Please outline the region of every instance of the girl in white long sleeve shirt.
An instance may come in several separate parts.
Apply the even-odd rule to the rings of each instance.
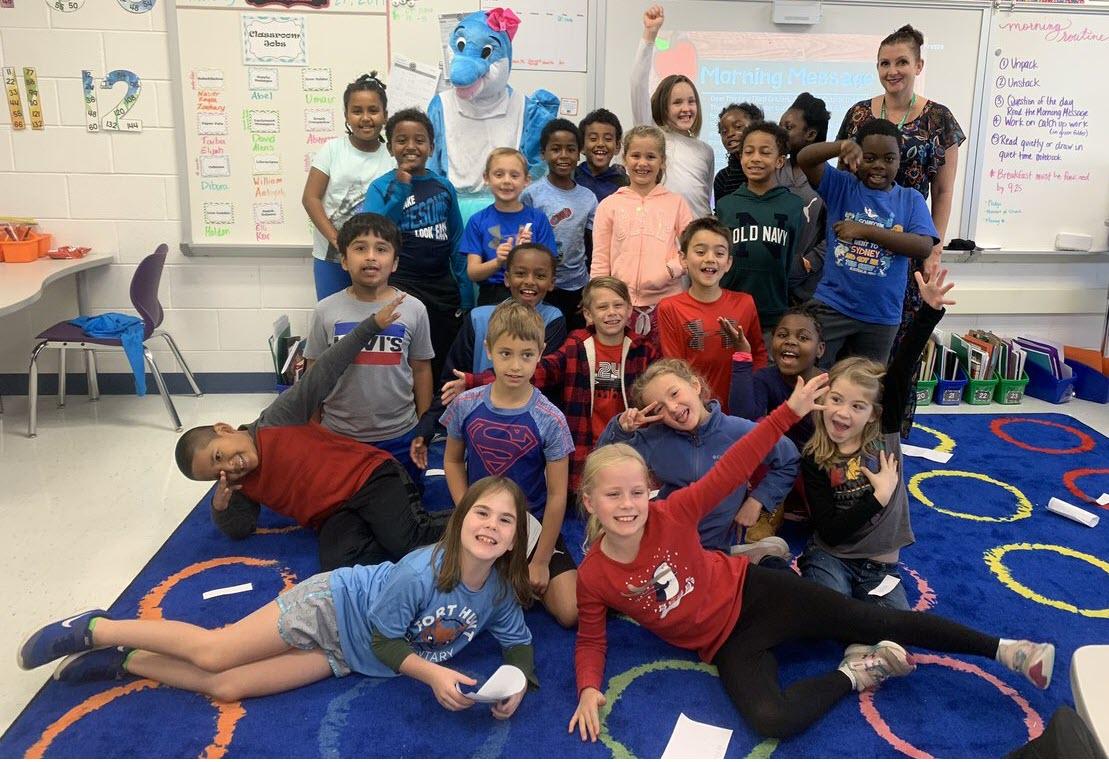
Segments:
[[[643,16],[644,29],[631,70],[631,89],[632,111],[636,124],[653,123],[663,128],[666,136],[667,173],[666,186],[685,199],[695,218],[712,214],[711,192],[714,173],[714,152],[708,144],[697,138],[702,124],[701,103],[694,84],[685,75],[671,75],[663,79],[652,94],[648,91],[650,73],[655,49],[655,41],[664,19],[662,7],[655,5],[647,9]]]

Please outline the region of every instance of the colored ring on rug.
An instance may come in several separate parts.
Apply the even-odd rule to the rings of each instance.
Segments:
[[[931,654],[913,654],[916,664],[933,664],[977,676],[994,686],[1002,695],[1011,699],[1024,712],[1024,723],[1028,731],[1028,738],[1031,739],[1041,734],[1043,730],[1042,718],[1022,695],[1000,679],[977,666],[951,657]],[[896,735],[885,721],[874,704],[874,691],[866,691],[859,694],[860,711],[878,735],[900,753],[912,758],[933,758],[933,756]]]
[[[912,427],[934,436],[938,441],[938,445],[934,448],[937,452],[948,453],[953,453],[956,444],[955,440],[945,433],[930,427],[924,426],[919,423],[914,422]]]
[[[918,602],[913,606],[912,610],[918,612],[926,611],[934,607],[936,603],[937,597],[935,592],[930,585],[916,570],[912,569],[903,563],[899,563],[899,566],[909,574],[915,582],[918,590]]]
[[[1023,597],[1043,605],[1091,618],[1109,619],[1109,608],[1095,609],[1082,609],[1068,602],[1048,598],[1015,580],[1003,561],[1006,554],[1012,551],[1050,551],[1072,558],[1084,561],[1109,574],[1109,562],[1095,556],[1063,546],[1037,543],[1013,543],[992,548],[984,553],[984,559],[991,572],[1007,587]]]
[[[1076,483],[1078,479],[1092,475],[1098,475],[1109,474],[1109,468],[1080,468],[1067,471],[1062,478],[1063,482],[1072,495],[1083,501],[1091,503],[1100,508],[1105,509],[1109,507],[1098,505],[1096,499],[1086,493],[1078,487]]]
[[[42,758],[59,735],[85,717],[122,697],[148,689],[169,687],[152,680],[142,679],[114,687],[89,697],[57,719],[46,728],[37,741],[23,754],[27,758]],[[226,754],[237,723],[246,713],[240,702],[222,703],[210,700],[217,712],[216,723],[216,733],[211,742],[199,756],[203,758],[223,758]]]
[[[911,495],[924,505],[937,511],[954,517],[968,520],[999,523],[1012,522],[1028,518],[1032,515],[1032,505],[1028,498],[1017,487],[980,473],[966,471],[941,469],[918,473],[909,480],[907,487]],[[1001,487],[1014,495],[1017,500],[1017,511],[1010,516],[1000,517],[984,516],[938,507],[924,495],[920,485],[924,480],[938,476],[948,476],[975,479]]]
[[[995,418],[990,424],[990,429],[993,434],[1004,441],[1026,450],[1043,454],[1062,455],[1078,454],[1093,450],[1096,445],[1095,441],[1087,434],[1069,425],[1032,418],[1018,417]],[[1080,444],[1075,447],[1065,449],[1059,448],[1045,448],[1032,445],[1015,438],[1004,430],[1005,426],[1017,422],[1036,424],[1061,429],[1078,437]]]
[[[662,659],[633,667],[611,678],[608,684],[608,690],[603,694],[607,702],[598,710],[601,727],[599,738],[612,753],[614,758],[635,758],[634,754],[625,746],[609,734],[606,721],[622,694],[636,679],[652,672],[664,670],[684,670],[718,676],[718,671],[714,666],[700,662],[678,659]],[[760,759],[769,758],[778,746],[778,739],[767,738],[757,744],[747,756]]]

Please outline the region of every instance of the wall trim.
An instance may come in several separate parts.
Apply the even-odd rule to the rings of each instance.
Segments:
[[[211,372],[194,374],[202,392],[215,394],[276,392],[275,379],[273,372]],[[97,376],[101,395],[134,395],[134,376],[129,373],[101,373]],[[0,373],[0,395],[23,396],[27,395],[28,373]],[[88,393],[87,379],[85,373],[66,373],[66,395],[81,396]],[[193,395],[183,373],[163,374],[172,395]],[[58,390],[57,373],[39,372],[39,396],[56,395]],[[152,374],[147,373],[147,395],[157,395],[158,391]]]

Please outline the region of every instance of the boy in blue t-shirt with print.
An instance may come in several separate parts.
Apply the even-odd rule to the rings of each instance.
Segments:
[[[434,356],[431,364],[433,379],[441,376],[443,361],[461,325],[461,311],[473,307],[472,289],[465,279],[465,265],[457,259],[458,244],[464,230],[456,192],[450,181],[425,168],[435,141],[434,129],[427,115],[418,109],[411,108],[397,111],[386,122],[387,147],[397,162],[397,168],[374,181],[367,191],[361,211],[377,213],[389,218],[400,228],[403,243],[396,271],[389,277],[389,284],[416,297],[427,308]]]
[[[525,189],[521,197],[522,202],[545,214],[553,230],[557,245],[558,262],[554,287],[547,297],[548,302],[562,310],[569,330],[586,327],[581,310],[581,291],[589,280],[592,244],[592,225],[598,202],[594,193],[575,181],[576,160],[581,150],[581,133],[573,123],[564,119],[555,119],[548,123],[541,132],[540,145],[543,157],[548,166],[548,174]]]
[[[897,127],[885,119],[874,119],[861,126],[854,142],[849,140],[812,144],[801,150],[796,161],[827,206],[827,257],[822,278],[813,296],[814,311],[823,328],[825,351],[820,365],[830,367],[841,356],[859,355],[885,363],[900,325],[909,258],[926,258],[939,238],[923,196],[918,191],[894,184],[900,163],[900,133]],[[829,167],[825,162],[837,156],[851,172]]]
[[[523,203],[520,198],[528,181],[528,162],[521,152],[513,148],[494,148],[487,158],[484,179],[494,198],[494,203],[474,214],[468,221],[460,245],[460,250],[466,257],[467,276],[479,287],[477,305],[497,305],[510,296],[505,281],[505,267],[508,254],[516,245],[532,242],[539,243],[553,251],[557,249],[555,237],[544,213]]]
[[[496,378],[493,383],[464,392],[453,401],[441,419],[448,435],[444,457],[444,470],[451,495],[457,504],[473,482],[490,475],[509,477],[524,489],[530,511],[542,521],[542,531],[529,556],[529,576],[535,595],[563,627],[573,627],[577,622],[576,567],[560,534],[566,507],[569,457],[575,448],[564,414],[530,383],[544,348],[544,322],[533,308],[511,298],[497,307],[489,321],[484,347],[492,360]]]

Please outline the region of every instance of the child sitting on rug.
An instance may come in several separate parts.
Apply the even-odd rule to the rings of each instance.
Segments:
[[[110,618],[105,610],[93,610],[47,625],[28,637],[17,654],[20,668],[32,669],[69,654],[55,672],[54,679],[69,682],[119,679],[130,673],[227,702],[283,692],[324,679],[356,673],[379,678],[401,673],[429,685],[441,706],[454,712],[472,706],[475,701],[460,692],[459,685],[473,686],[478,681],[439,663],[458,654],[481,630],[488,629],[502,646],[505,662],[517,666],[535,686],[532,640],[520,607],[531,599],[526,566],[527,538],[526,498],[509,479],[490,477],[475,483],[460,501],[439,544],[411,551],[400,562],[340,569],[310,577],[235,624],[212,630],[179,621]],[[505,720],[514,713],[528,688],[493,705],[493,717]]]
[[[790,399],[729,448],[706,475],[662,500],[649,502],[650,479],[645,461],[631,446],[620,444],[601,447],[588,457],[582,480],[581,499],[590,519],[586,535],[591,544],[580,567],[578,583],[579,624],[575,655],[579,702],[567,729],[595,741],[600,732],[606,650],[606,613],[611,607],[672,645],[696,651],[702,660],[715,665],[730,699],[756,734],[780,739],[800,732],[826,714],[848,692],[870,690],[889,677],[906,675],[914,669],[912,657],[897,643],[994,658],[1044,690],[1051,680],[1055,650],[1053,644],[1003,640],[931,614],[881,608],[853,600],[792,574],[751,565],[748,559],[702,548],[696,525],[728,495],[742,485],[786,430],[802,416],[821,407],[814,401],[828,390],[823,373],[804,384],[800,378]],[[796,682],[784,690],[779,684],[775,645],[801,639],[827,638],[849,643],[838,669]]]
[[[664,499],[676,491],[700,480],[734,443],[756,428],[751,421],[724,413],[718,401],[710,398],[710,386],[686,361],[668,357],[653,363],[636,381],[633,391],[634,406],[611,420],[599,441],[599,445],[623,442],[629,444],[640,454],[660,486],[659,497]],[[785,437],[780,437],[764,460],[765,476],[749,491],[746,478],[706,512],[698,526],[704,548],[727,551],[736,542],[744,544],[746,531],[760,520],[765,510],[773,511],[787,495],[798,473],[800,456],[794,444]],[[788,545],[768,531],[757,538],[766,541],[757,547],[740,547],[757,562],[764,555],[774,555],[788,559],[790,555]],[[739,333],[744,349],[750,358],[750,347]]]
[[[398,309],[406,295],[402,292],[323,352],[296,385],[282,393],[253,423],[237,428],[222,422],[190,429],[179,438],[174,455],[180,471],[191,480],[218,481],[211,505],[212,518],[219,529],[233,539],[242,539],[254,533],[261,504],[318,532],[320,568],[324,571],[352,565],[395,561],[414,548],[439,540],[448,517],[433,517],[423,510],[416,487],[403,466],[382,449],[350,439],[309,421],[355,359],[373,338],[399,318]]]
[[[955,284],[944,282],[947,272],[934,265],[927,272],[927,282],[919,272],[914,273],[923,302],[887,371],[881,363],[857,356],[838,361],[829,372],[829,388],[821,415],[814,416],[815,432],[803,450],[802,471],[814,532],[799,564],[803,576],[850,597],[902,610],[909,609],[898,566],[900,549],[914,542],[902,462],[900,430],[914,371],[931,333],[944,314],[944,305],[956,303],[945,297]],[[892,577],[899,582],[881,597],[871,592]]]

